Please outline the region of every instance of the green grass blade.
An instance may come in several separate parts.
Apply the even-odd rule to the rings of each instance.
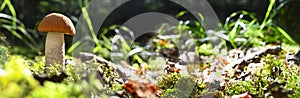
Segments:
[[[86,8],[82,7],[84,8],[81,8],[84,18],[85,19],[88,26],[91,34],[92,36],[93,41],[94,41],[97,46],[100,45],[94,30],[92,24],[91,20],[87,11]]]
[[[260,31],[262,31],[262,30],[265,26],[267,22],[267,21],[269,18],[271,12],[276,0],[270,0],[270,3],[267,10],[266,14],[262,23],[260,27]]]
[[[35,45],[38,44],[36,42],[30,34],[26,31],[24,27],[18,26],[17,25],[17,29],[23,33],[30,41],[32,43]]]
[[[4,9],[6,5],[6,1],[5,1],[1,4],[0,8],[0,12]]]
[[[238,29],[240,22],[244,15],[242,14],[240,14],[239,19],[238,19],[236,23],[235,21],[235,24],[232,30],[230,31],[228,37],[229,35],[229,40],[231,44],[234,48],[238,48],[237,47],[235,44],[235,39],[238,33]]]
[[[72,45],[67,51],[68,54],[72,53],[73,50],[80,45],[81,41],[78,41]]]
[[[201,22],[204,22],[204,16],[200,13],[198,13],[198,15],[200,18]]]
[[[22,36],[13,29],[10,25],[6,25],[2,24],[1,26],[6,29],[19,39],[21,40],[28,46],[33,50],[36,50],[36,48],[26,40],[22,37],[24,36]]]
[[[275,27],[277,31],[278,30],[287,40],[293,44],[297,44],[289,35],[287,32],[280,27],[277,26]]]
[[[11,20],[15,19],[12,17],[14,16],[11,16],[7,14],[3,13],[0,13],[0,18]],[[18,24],[22,24],[22,22],[20,20],[16,19],[16,21]],[[10,21],[10,23],[11,23],[11,22]]]
[[[175,16],[178,18],[182,16],[187,13],[186,11],[182,11],[180,12]]]
[[[13,20],[12,22],[13,26],[16,26],[17,17],[14,7],[11,3],[10,0],[5,0],[10,11],[13,17],[12,21]]]

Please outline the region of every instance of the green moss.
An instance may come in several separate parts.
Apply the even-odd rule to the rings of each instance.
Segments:
[[[196,48],[198,53],[201,55],[206,55],[206,56],[214,54],[213,53],[213,48],[212,44],[208,43],[209,44],[203,44]]]
[[[208,88],[204,82],[197,79],[191,76],[181,76],[180,74],[176,73],[171,73],[173,74],[164,75],[159,81],[158,79],[158,84],[159,86],[163,91],[161,95],[164,97],[173,98],[178,98],[195,97],[200,96],[205,94],[208,92]]]
[[[262,68],[257,70],[256,71],[254,75],[252,75],[252,81],[242,81],[240,80],[234,83],[230,83],[226,82],[225,84],[224,95],[236,95],[247,92],[253,96],[251,97],[263,97],[267,95],[279,96],[278,95],[285,97],[299,97],[299,92],[300,88],[299,86],[300,82],[299,78],[300,70],[299,66],[295,65],[287,65],[287,63],[285,63],[285,58],[284,54],[287,52],[283,52],[278,55],[279,56],[273,55],[269,55],[269,54],[263,57],[262,58],[262,62],[264,62],[264,64]]]
[[[4,65],[4,70],[0,69],[1,70],[0,79],[0,93],[1,97],[8,98],[20,98],[24,97],[29,98],[42,98],[40,97],[47,98],[49,97],[54,98],[80,98],[84,97],[80,87],[78,84],[70,82],[57,83],[47,82],[43,86],[36,80],[34,78],[31,71],[34,71],[34,73],[43,73],[45,68],[43,60],[40,59],[44,57],[39,57],[37,58],[38,62],[34,62],[33,60],[27,60],[22,57],[23,56],[14,55],[10,55],[10,56],[7,60]]]
[[[84,98],[84,94],[83,96],[80,86],[76,84],[72,83],[65,84],[61,83],[45,82],[44,86],[42,87],[37,88],[32,91],[31,92],[27,97],[28,98]]]

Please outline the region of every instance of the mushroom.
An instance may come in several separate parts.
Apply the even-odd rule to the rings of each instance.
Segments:
[[[50,65],[59,64],[63,66],[65,65],[65,49],[64,34],[73,35],[75,34],[75,29],[73,24],[71,20],[67,17],[61,14],[57,13],[52,13],[50,14],[49,14],[45,17],[43,19],[40,23],[38,27],[38,30],[41,32],[48,32],[45,45],[45,50],[46,66],[49,67]]]

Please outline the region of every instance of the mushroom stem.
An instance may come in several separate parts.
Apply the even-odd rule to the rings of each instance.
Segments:
[[[51,65],[59,64],[63,66],[65,65],[65,48],[64,35],[63,33],[51,32],[50,34],[50,31],[47,35],[45,47],[45,51],[46,65],[47,67],[51,67],[49,66]]]

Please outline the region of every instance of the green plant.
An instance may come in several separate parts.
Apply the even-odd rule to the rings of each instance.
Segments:
[[[260,46],[271,43],[282,43],[292,44],[295,45],[296,43],[282,28],[274,24],[273,21],[274,16],[278,13],[275,12],[279,10],[274,7],[276,7],[275,2],[277,0],[270,0],[270,5],[269,3],[268,9],[265,15],[264,19],[262,23],[259,23],[254,13],[249,12],[245,11],[241,11],[232,13],[229,17],[228,16],[225,23],[223,26],[224,30],[228,33],[227,34],[228,39],[224,39],[231,43],[229,44],[234,48],[248,48],[254,46]],[[231,22],[233,17],[234,19],[235,17],[239,17],[235,21]],[[244,18],[247,16],[249,19]]]
[[[237,80],[236,82],[227,82],[225,83],[224,94],[222,95],[236,95],[247,92],[253,97],[263,97],[271,95],[275,97],[298,97],[299,92],[299,88],[298,84],[300,83],[299,79],[300,67],[296,65],[292,64],[293,65],[287,65],[289,64],[285,63],[285,58],[286,52],[282,51],[279,55],[269,55],[269,54],[261,58],[264,63],[262,67],[263,68],[256,69],[254,73],[251,77],[252,80],[250,81]],[[248,70],[247,68],[244,70]]]
[[[10,0],[4,0],[0,7],[0,28],[3,28],[10,32],[12,35],[16,37],[23,42],[31,49],[36,51],[38,49],[34,46],[37,45],[37,41],[26,31],[26,27],[25,26],[21,21],[17,19],[17,14]],[[11,15],[3,13],[5,9],[5,7],[8,7],[9,11],[11,14]]]
[[[186,34],[190,34],[185,31],[190,31],[194,33],[191,34],[187,36],[192,36],[194,39],[205,38],[206,36],[205,32],[204,27],[205,24],[200,24],[203,23],[204,23],[204,16],[200,13],[198,13],[198,16],[200,20],[200,22],[198,21],[191,20],[185,21],[181,21],[181,23],[179,23],[177,27],[176,27],[179,33],[180,34],[184,33]],[[176,16],[178,18],[179,18],[187,14],[187,11],[183,11],[179,12]]]
[[[88,30],[84,31],[87,32],[89,32],[91,36],[88,36],[90,37],[86,40],[94,42],[96,46],[95,47],[92,51],[94,53],[102,57],[107,58],[110,56],[110,52],[112,49],[111,44],[112,46],[111,42],[107,36],[104,35],[109,31],[107,30],[115,30],[117,26],[114,25],[108,28],[105,28],[101,34],[99,34],[101,39],[103,39],[104,40],[99,40],[97,37],[96,32],[94,30],[91,19],[90,18],[88,11],[87,13],[87,9],[86,5],[88,5],[89,0],[79,0],[79,5],[81,9],[83,17],[87,25]],[[81,44],[85,44],[84,43],[80,41],[76,41],[67,51],[68,55],[69,54]],[[85,27],[84,29],[86,29]]]

